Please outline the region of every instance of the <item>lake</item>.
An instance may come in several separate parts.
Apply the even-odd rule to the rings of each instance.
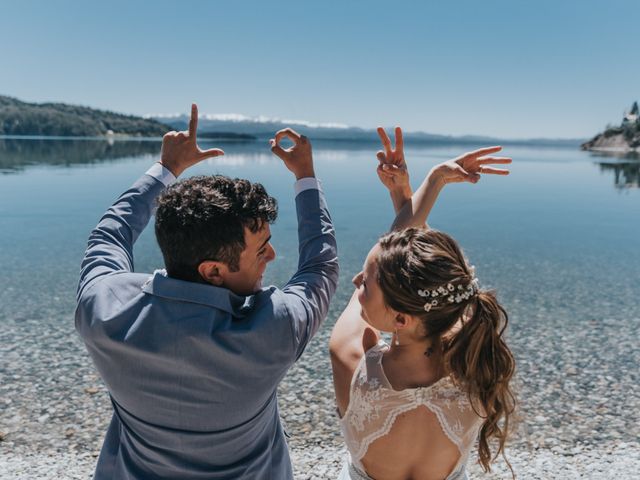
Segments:
[[[454,235],[474,264],[481,285],[496,288],[510,315],[509,339],[518,361],[518,382],[521,421],[513,444],[529,448],[638,441],[637,426],[640,421],[640,385],[637,366],[640,362],[640,162],[639,158],[603,156],[564,147],[506,146],[502,153],[513,158],[510,177],[485,176],[477,185],[461,184],[446,186],[430,217],[429,225]],[[0,431],[10,433],[0,448],[26,451],[57,449],[92,452],[99,447],[110,409],[106,396],[87,389],[103,389],[73,328],[74,297],[79,267],[89,233],[111,202],[158,158],[160,141],[104,141],[98,140],[0,139]],[[339,433],[328,416],[333,400],[325,346],[331,326],[352,293],[350,279],[358,272],[370,247],[392,222],[393,212],[387,193],[375,174],[377,144],[338,142],[313,143],[317,177],[321,178],[337,231],[342,272],[340,286],[326,324],[284,383],[280,393],[283,416],[293,434],[292,447],[311,441],[339,443]],[[263,143],[221,143],[227,155],[195,166],[187,174],[220,174],[260,181],[279,202],[280,215],[272,231],[277,258],[266,271],[265,284],[283,285],[295,269],[297,246],[292,175]],[[406,156],[414,189],[433,165],[483,145],[434,145],[408,146]],[[151,272],[163,264],[151,227],[141,237],[135,247],[136,270]],[[293,402],[302,400],[322,405],[319,411],[307,406],[293,414]],[[317,439],[307,427],[315,422],[327,424]]]

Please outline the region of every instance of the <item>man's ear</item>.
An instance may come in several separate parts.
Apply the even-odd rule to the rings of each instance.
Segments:
[[[224,282],[224,276],[227,270],[227,266],[223,263],[214,261],[207,260],[202,262],[198,265],[198,271],[202,279],[206,282],[211,284],[215,286],[222,286]]]

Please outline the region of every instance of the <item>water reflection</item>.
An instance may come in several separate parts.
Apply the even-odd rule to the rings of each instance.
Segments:
[[[617,189],[640,188],[640,154],[636,153],[629,153],[624,155],[608,154],[610,155],[603,154],[600,156],[611,157],[611,161],[597,161],[601,172],[613,172],[614,178],[614,185]]]
[[[27,139],[0,138],[0,173],[8,174],[17,173],[32,165],[47,165],[66,166],[95,163],[105,161],[114,161],[122,158],[146,155],[159,155],[161,145],[159,139],[147,140],[113,140],[81,139],[47,139],[43,138]]]

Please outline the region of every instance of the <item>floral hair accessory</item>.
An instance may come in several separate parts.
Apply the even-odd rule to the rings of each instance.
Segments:
[[[424,310],[428,312],[440,303],[440,296],[442,299],[442,303],[460,303],[467,300],[479,292],[479,284],[478,280],[475,276],[475,267],[471,266],[469,269],[472,279],[466,286],[461,284],[457,285],[457,289],[451,282],[440,286],[432,290],[424,290],[418,289],[416,294],[425,299]]]

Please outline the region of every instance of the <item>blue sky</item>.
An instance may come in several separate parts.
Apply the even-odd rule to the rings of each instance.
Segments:
[[[0,43],[3,47],[0,93],[29,101],[62,101],[135,114],[187,112],[191,101],[197,101],[202,113],[237,113],[369,127],[399,124],[406,129],[448,134],[480,134],[508,138],[555,137],[590,137],[609,123],[618,123],[624,110],[640,96],[640,2],[635,0],[581,1],[379,1],[227,1],[143,2],[33,1],[3,0],[0,18]]]

